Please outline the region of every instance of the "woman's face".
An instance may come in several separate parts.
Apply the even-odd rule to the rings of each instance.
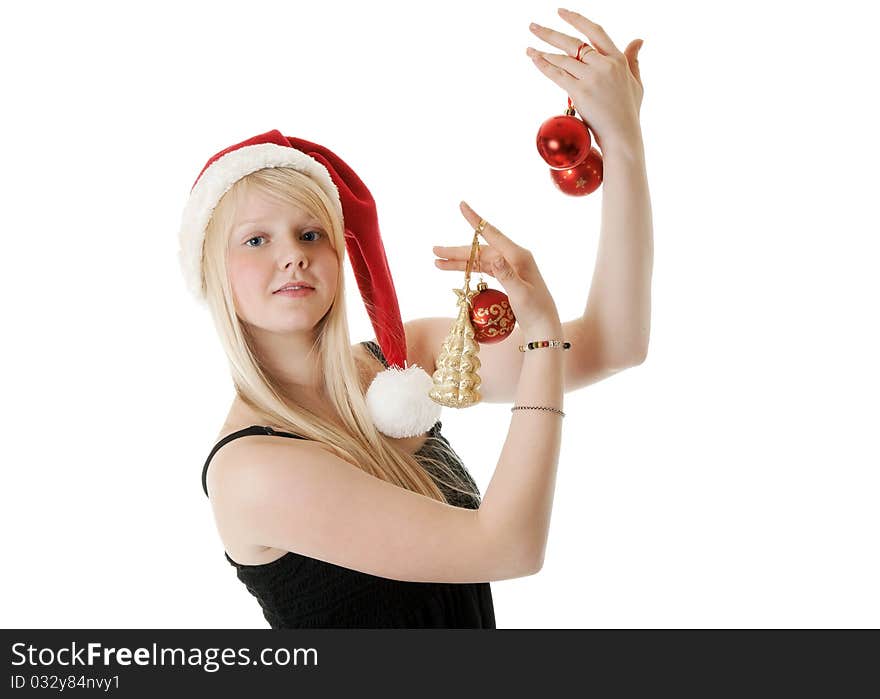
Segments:
[[[228,243],[228,273],[238,315],[245,322],[271,332],[282,333],[312,329],[325,315],[333,303],[339,274],[338,260],[327,231],[305,210],[291,204],[275,201],[251,189],[246,194],[237,212]],[[313,286],[313,290],[301,296],[291,296],[275,292],[283,285],[298,281]]]

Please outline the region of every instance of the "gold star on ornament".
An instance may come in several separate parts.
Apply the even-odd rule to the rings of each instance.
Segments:
[[[577,188],[582,188],[586,185],[586,180],[582,177],[578,179],[576,184]]]
[[[473,306],[471,299],[477,294],[477,290],[468,288],[470,287],[466,285],[460,289],[457,288],[453,289],[458,298],[457,305],[460,306],[465,303],[472,308]]]

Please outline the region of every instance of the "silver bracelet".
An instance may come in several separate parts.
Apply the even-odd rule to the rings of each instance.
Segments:
[[[565,413],[561,410],[552,407],[540,406],[515,406],[511,408],[511,412],[515,410],[531,409],[540,410],[550,411],[555,412],[559,414],[563,417],[565,417]]]

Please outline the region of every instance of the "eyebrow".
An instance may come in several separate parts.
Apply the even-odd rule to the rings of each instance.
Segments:
[[[233,231],[237,232],[248,225],[260,223],[264,223],[267,219],[258,218],[242,222],[237,224],[233,227]],[[301,226],[321,226],[321,223],[315,218],[308,218],[305,223],[299,224]]]

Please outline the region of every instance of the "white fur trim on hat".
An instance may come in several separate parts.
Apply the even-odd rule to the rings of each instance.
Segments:
[[[205,302],[201,268],[205,230],[214,209],[222,196],[238,180],[254,171],[270,167],[291,167],[309,176],[318,183],[336,208],[337,214],[342,221],[342,208],[338,190],[326,167],[309,155],[292,147],[287,147],[272,143],[266,143],[242,147],[227,153],[215,161],[204,171],[190,194],[183,213],[179,237],[179,263],[189,290],[200,301]]]
[[[418,365],[411,365],[402,370],[393,366],[377,374],[366,393],[366,402],[374,423],[379,431],[391,437],[400,438],[422,435],[433,427],[440,417],[442,406],[434,402],[429,396],[433,383],[431,376]]]

